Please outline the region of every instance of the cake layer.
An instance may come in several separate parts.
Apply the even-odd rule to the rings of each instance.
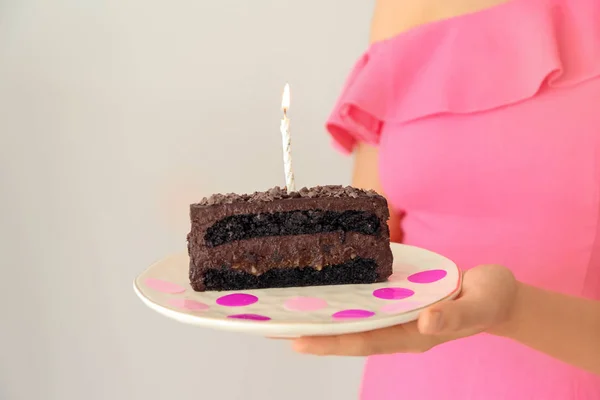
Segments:
[[[349,210],[344,211],[318,210],[295,210],[289,211],[272,213],[240,214],[226,217],[216,222],[208,228],[204,238],[208,246],[216,246],[231,242],[259,237],[325,233],[326,232],[356,232],[371,236],[378,232],[380,225],[378,217],[372,212]]]
[[[377,271],[377,263],[370,259],[356,258],[340,264],[324,266],[320,271],[309,267],[285,268],[273,268],[260,275],[256,275],[243,271],[226,268],[208,269],[203,276],[202,284],[197,287],[203,290],[240,290],[259,289],[277,287],[281,288],[288,287],[319,286],[330,285],[374,283],[382,280]]]

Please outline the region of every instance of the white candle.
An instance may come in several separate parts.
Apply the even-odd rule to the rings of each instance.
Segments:
[[[280,128],[282,136],[284,166],[287,192],[289,193],[295,190],[294,174],[292,169],[291,146],[290,130],[289,129],[290,122],[287,114],[290,104],[290,91],[289,84],[285,84],[282,100],[282,104],[283,118],[281,122]]]

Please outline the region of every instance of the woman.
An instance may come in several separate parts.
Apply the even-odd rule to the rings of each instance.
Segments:
[[[600,4],[599,0],[378,0],[373,21],[371,46],[355,67],[326,127],[341,150],[355,154],[354,186],[376,189],[387,197],[393,216],[389,222],[395,240],[436,251],[456,261],[465,270],[463,295],[457,300],[438,304],[423,312],[418,322],[361,334],[296,340],[293,345],[298,352],[326,355],[368,356],[361,397],[370,400],[400,399],[534,399],[539,400],[600,399]]]

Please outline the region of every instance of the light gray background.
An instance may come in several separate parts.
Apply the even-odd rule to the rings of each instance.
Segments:
[[[285,343],[193,328],[166,319],[143,307],[131,290],[131,279],[152,261],[185,248],[188,204],[211,192],[247,192],[284,183],[279,126],[281,89],[287,80],[292,86],[292,119],[294,167],[298,186],[349,182],[350,161],[333,152],[322,126],[352,65],[366,46],[371,7],[369,1],[315,0],[213,0],[70,0],[0,0],[0,262],[0,400],[178,399],[356,399],[363,360],[310,358],[294,355]]]

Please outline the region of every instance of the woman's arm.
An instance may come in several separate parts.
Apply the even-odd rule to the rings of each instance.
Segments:
[[[377,148],[363,144],[359,144],[355,152],[355,157],[352,182],[352,186],[364,189],[373,190],[383,195],[383,191],[380,183],[378,169],[378,152]],[[390,230],[391,242],[399,242],[401,239],[400,218],[398,213],[389,206],[390,216],[388,223]]]
[[[568,363],[600,375],[600,302],[566,295],[541,289],[520,283],[511,315],[507,322],[489,333],[500,335],[517,341],[527,346]]]

